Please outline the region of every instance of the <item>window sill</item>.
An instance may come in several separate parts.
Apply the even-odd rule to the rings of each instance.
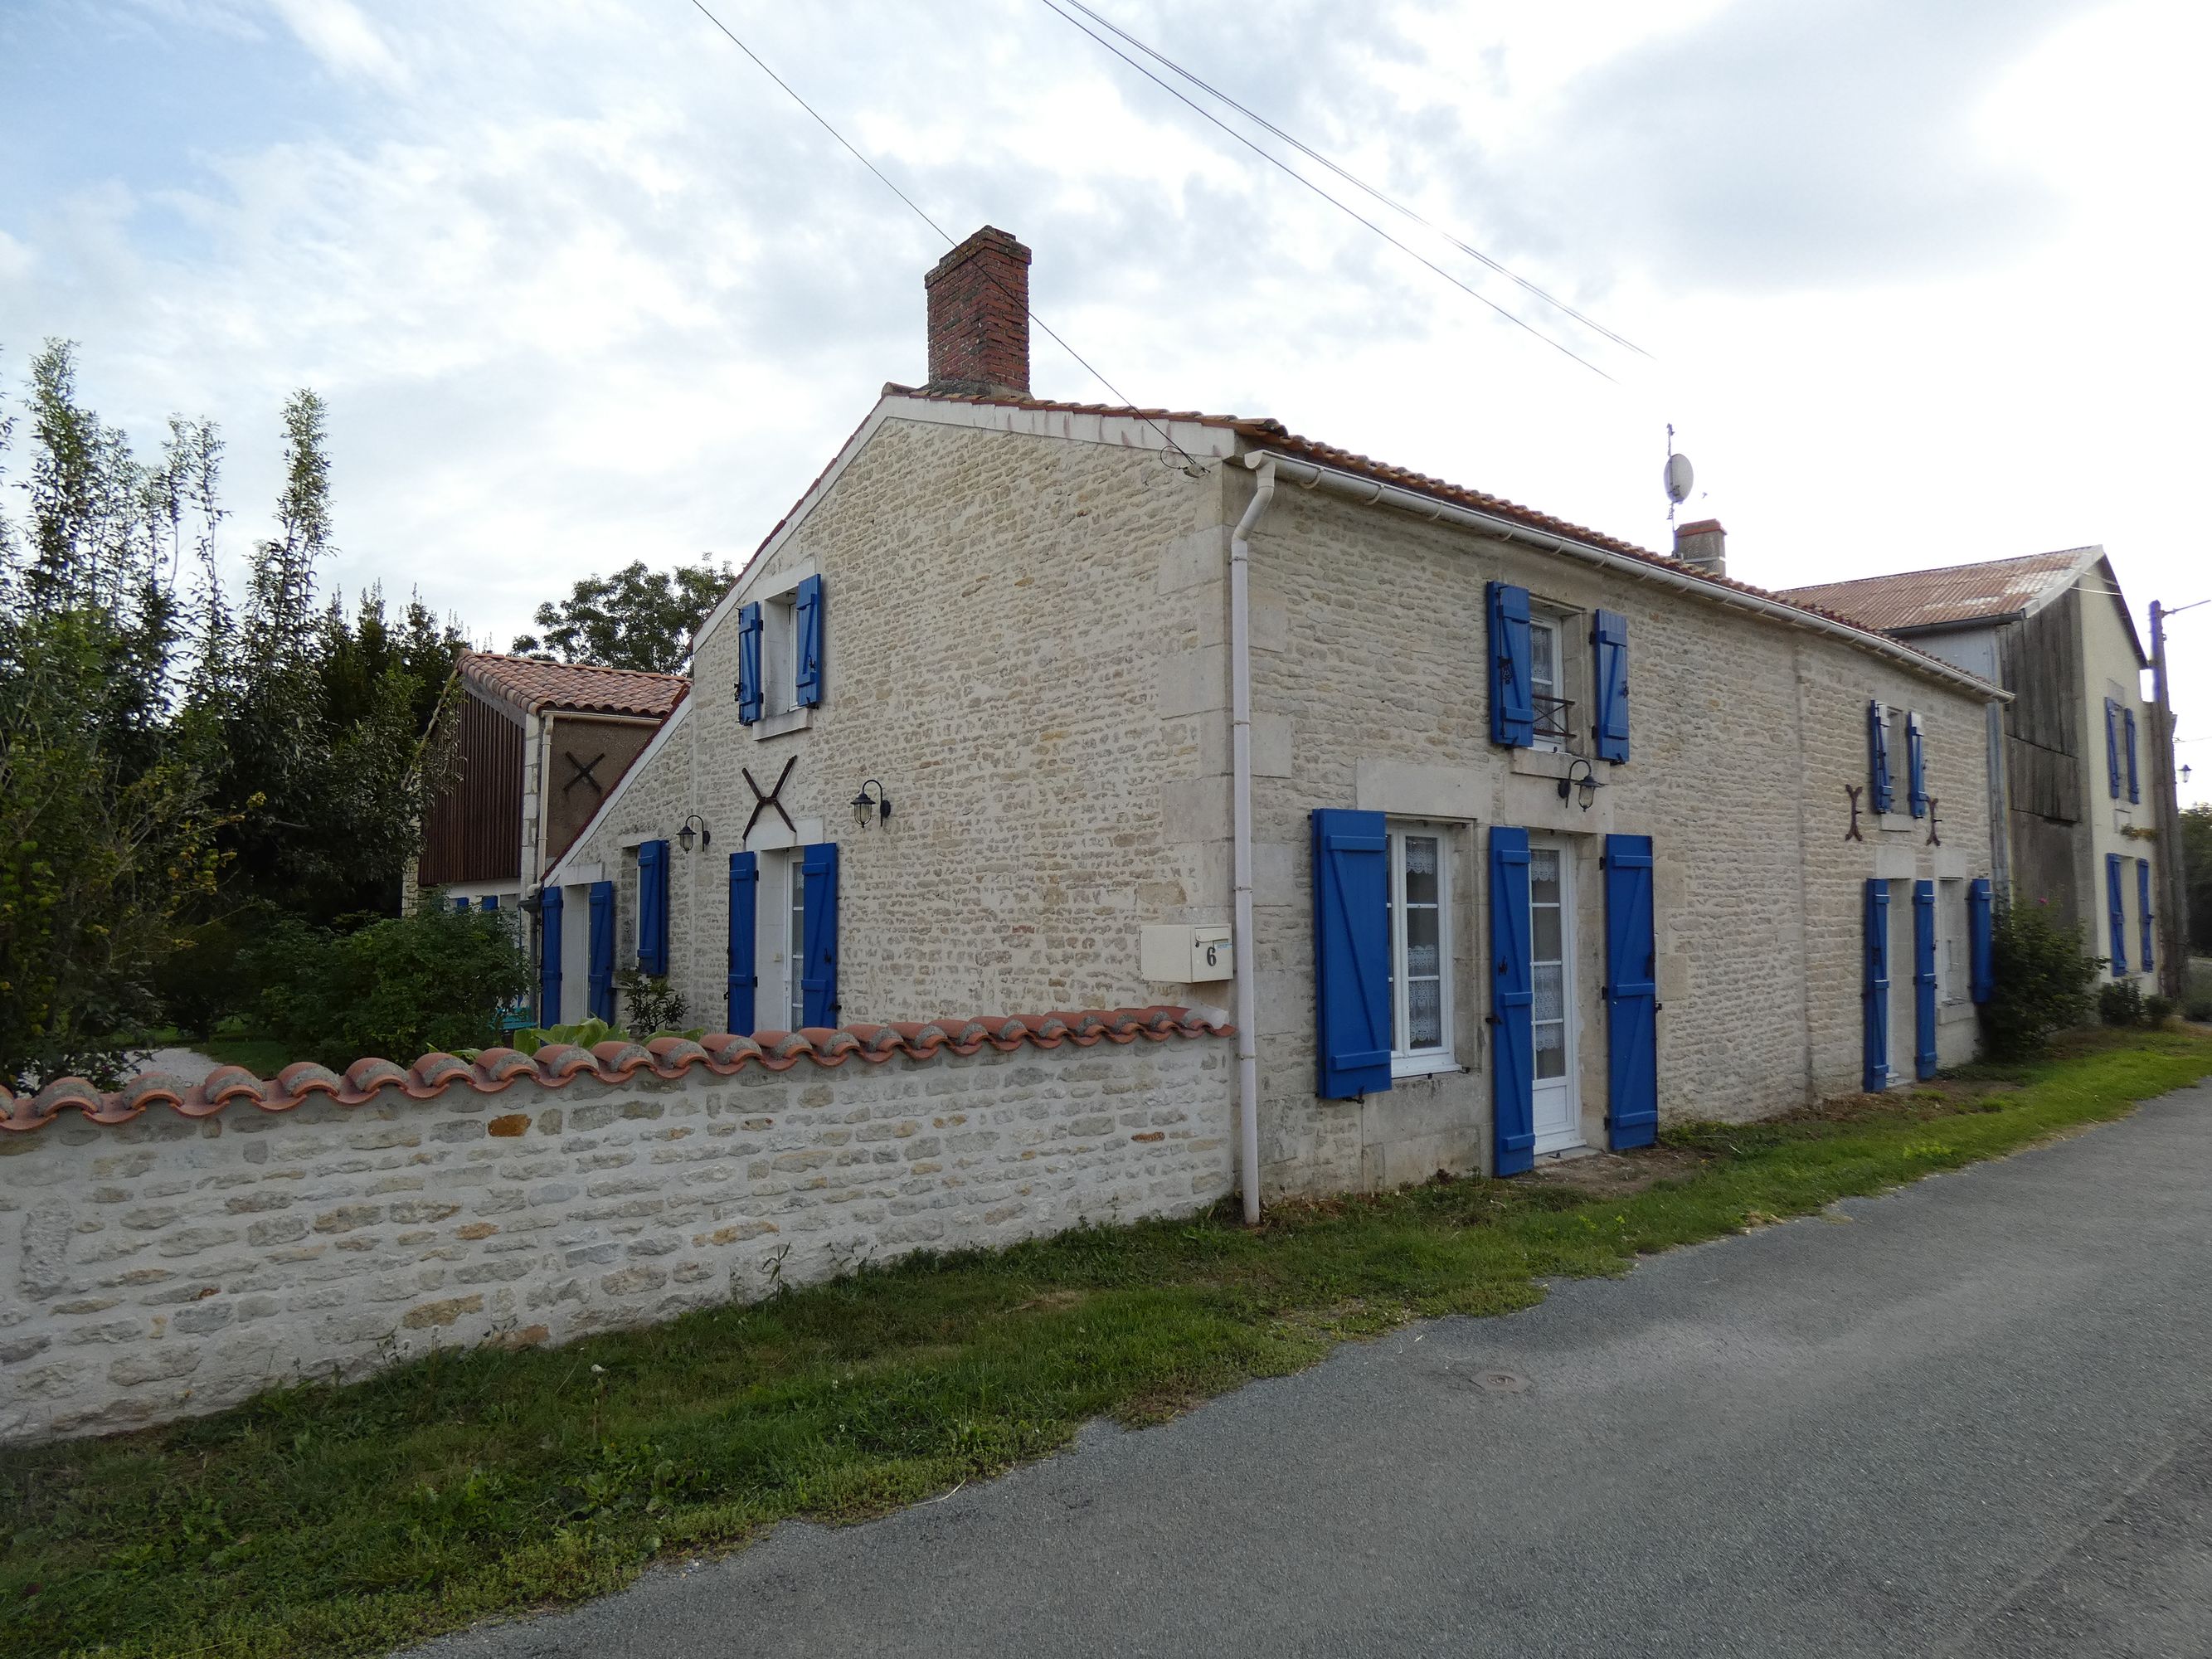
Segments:
[[[754,741],[763,741],[810,728],[814,710],[813,706],[803,706],[778,714],[764,715],[752,725],[750,730]]]
[[[1905,813],[1892,812],[1875,815],[1876,827],[1879,832],[1894,835],[1909,834],[1918,829],[1922,821],[1914,819]]]
[[[1464,1069],[1451,1054],[1424,1054],[1413,1056],[1394,1056],[1391,1064],[1391,1074],[1394,1080],[1460,1072]]]

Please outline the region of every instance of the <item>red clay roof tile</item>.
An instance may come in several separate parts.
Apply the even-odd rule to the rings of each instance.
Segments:
[[[465,682],[528,713],[541,709],[664,718],[682,701],[690,684],[686,676],[550,661],[539,658],[469,651],[461,657],[458,669]]]
[[[786,1071],[803,1060],[833,1067],[854,1056],[877,1065],[899,1054],[923,1060],[941,1048],[970,1056],[987,1046],[1008,1053],[1026,1044],[1045,1048],[1233,1034],[1217,1010],[1158,1005],[1146,1007],[1077,1011],[761,1032],[750,1037],[713,1033],[699,1043],[678,1037],[659,1037],[648,1045],[612,1041],[589,1049],[552,1043],[527,1056],[510,1048],[486,1048],[472,1062],[444,1053],[427,1054],[406,1068],[376,1057],[358,1060],[342,1075],[310,1062],[296,1062],[264,1082],[240,1066],[222,1066],[196,1085],[157,1071],[143,1073],[117,1091],[103,1093],[82,1079],[60,1078],[25,1098],[0,1085],[0,1132],[32,1133],[72,1109],[90,1124],[129,1123],[154,1106],[166,1106],[188,1120],[212,1116],[234,1103],[270,1113],[289,1111],[318,1095],[347,1108],[369,1103],[390,1089],[410,1099],[426,1101],[456,1085],[493,1095],[522,1082],[555,1089],[579,1079],[619,1084],[642,1072],[659,1079],[679,1079],[697,1065],[725,1077],[753,1062],[771,1072]]]

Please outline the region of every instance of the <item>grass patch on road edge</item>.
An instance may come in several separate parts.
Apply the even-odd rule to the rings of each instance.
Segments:
[[[1644,1254],[1805,1213],[2124,1115],[2134,1103],[2212,1075],[2212,1036],[2172,1031],[2084,1036],[2048,1062],[1970,1068],[1941,1082],[1754,1124],[1674,1128],[1628,1191],[1592,1191],[1568,1175],[1510,1182],[1459,1179],[1385,1194],[1276,1206],[1261,1229],[1244,1231],[1231,1205],[1189,1220],[1087,1230],[1003,1251],[909,1261],[830,1284],[547,1352],[472,1351],[435,1355],[360,1384],[285,1389],[220,1415],[125,1437],[0,1453],[0,1652],[226,1657],[374,1654],[473,1620],[617,1589],[654,1557],[732,1546],[787,1516],[844,1521],[878,1514],[1053,1450],[1093,1416],[1151,1423],[1249,1380],[1307,1367],[1340,1340],[1373,1334],[1414,1316],[1510,1312],[1541,1300],[1540,1278],[1621,1273]]]

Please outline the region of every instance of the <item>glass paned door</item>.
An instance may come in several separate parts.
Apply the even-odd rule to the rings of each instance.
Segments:
[[[803,987],[805,883],[801,859],[795,851],[787,862],[788,886],[787,936],[784,951],[787,1006],[787,1029],[795,1032],[804,1024],[804,990]]]
[[[1571,862],[1561,847],[1531,844],[1529,884],[1534,1073],[1534,1124],[1538,1153],[1554,1152],[1583,1145],[1575,1061],[1572,975],[1573,900]]]

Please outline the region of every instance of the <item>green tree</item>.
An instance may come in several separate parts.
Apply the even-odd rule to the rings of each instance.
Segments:
[[[705,559],[667,571],[652,571],[640,560],[605,578],[594,574],[577,582],[565,601],[540,605],[533,617],[541,633],[516,637],[512,649],[522,653],[549,653],[569,662],[662,672],[682,672],[690,661],[692,634],[735,580],[729,565]]]
[[[2187,907],[2187,933],[2191,951],[2212,955],[2212,805],[2199,804],[2185,809],[2180,815],[2181,843]]]
[[[139,465],[125,438],[77,400],[74,346],[52,340],[32,359],[24,399],[31,449],[23,489],[29,510],[22,530],[0,518],[0,1080],[19,1090],[73,1070],[110,1081],[123,1064],[125,1039],[154,1013],[153,972],[182,936],[187,911],[213,891],[221,861],[214,838],[219,824],[187,731],[175,718],[172,679],[180,621],[173,571],[196,465],[211,483],[218,453],[204,424],[177,423],[161,470]],[[15,419],[0,422],[0,451],[14,439]]]

